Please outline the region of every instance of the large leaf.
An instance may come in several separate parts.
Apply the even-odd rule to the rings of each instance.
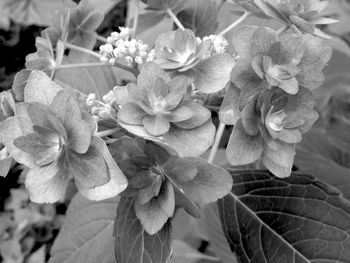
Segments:
[[[73,199],[68,209],[65,221],[59,233],[51,250],[51,258],[48,263],[98,263],[108,263],[115,262],[113,246],[113,223],[115,216],[115,210],[118,203],[118,198],[108,199],[103,201],[97,202],[90,201],[78,193]]]
[[[195,34],[196,36],[201,37],[207,36],[211,34],[214,34],[217,28],[218,24],[218,12],[217,7],[215,1],[211,0],[204,1],[200,0],[193,0],[187,7],[178,14],[179,19],[185,28],[191,29]]]
[[[95,93],[98,99],[100,99],[106,94],[114,87],[119,84],[120,84],[113,69],[109,67],[93,67],[89,68],[83,68],[63,69],[56,72],[54,80],[60,83],[61,82],[66,84],[73,88],[78,90],[86,94]],[[71,62],[68,58],[67,63]]]
[[[315,129],[302,136],[304,137],[301,143],[297,145],[297,151],[295,159],[295,163],[298,168],[304,172],[312,175],[336,187],[341,191],[342,191],[345,197],[350,198],[350,168],[349,164],[350,158],[349,154],[341,151],[331,144],[326,135],[321,130]]]
[[[234,185],[231,193],[218,202],[219,209],[224,231],[232,250],[236,252],[240,262],[249,262],[317,263],[329,263],[350,262],[350,203],[341,195],[339,191],[310,176],[296,173],[285,179],[281,179],[273,176],[267,171],[256,170],[248,171],[232,171]]]
[[[134,202],[132,198],[122,197],[120,200],[115,221],[114,231],[115,239],[115,254],[118,263],[166,263],[170,261],[171,247],[171,224],[169,220],[161,230],[152,236],[147,234],[144,230],[140,222],[137,218],[134,211]]]

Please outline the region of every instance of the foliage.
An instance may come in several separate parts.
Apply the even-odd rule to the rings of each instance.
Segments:
[[[96,34],[96,30],[104,19],[91,1],[83,0],[77,3],[65,0],[35,42],[36,51],[26,57],[25,68],[16,74],[12,89],[0,94],[0,176],[8,178],[11,167],[22,168],[27,198],[36,203],[70,202],[71,192],[77,192],[68,208],[66,220],[51,250],[50,262],[149,262],[153,263],[215,261],[263,262],[307,262],[311,261],[344,262],[350,258],[349,227],[350,222],[348,197],[349,153],[350,140],[349,87],[340,79],[334,88],[326,66],[332,62],[332,49],[324,39],[330,37],[320,30],[337,21],[323,14],[327,2],[315,0],[301,1],[258,0],[250,1],[149,0],[135,1],[132,27],[121,27],[106,38]],[[210,240],[217,257],[208,252],[201,254],[188,242],[172,238],[178,227],[176,220],[182,209],[192,218],[204,217],[205,233],[202,238]],[[17,255],[22,263],[27,255],[19,252],[22,248],[21,240],[11,230],[10,235],[1,237],[0,253],[7,259]],[[226,6],[244,14],[225,28],[220,24],[222,11]],[[238,25],[252,19],[270,19],[270,25]],[[220,145],[226,146],[219,151],[225,158],[222,167],[213,164]],[[140,31],[148,31],[156,35],[155,41],[137,38]],[[226,125],[234,126],[229,139],[220,144]],[[0,233],[8,231],[8,216],[6,211]],[[169,29],[159,32],[154,28],[170,20]],[[28,263],[46,252],[44,247]],[[208,161],[202,156],[210,149]],[[233,253],[229,253],[224,234]],[[14,210],[15,219],[21,209]],[[31,210],[27,218],[34,217]]]

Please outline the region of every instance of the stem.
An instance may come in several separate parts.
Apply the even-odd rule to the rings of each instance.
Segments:
[[[291,26],[287,25],[282,27],[275,32],[279,35],[280,35],[289,29],[289,27]]]
[[[93,51],[89,50],[85,48],[80,47],[69,43],[65,43],[65,46],[70,49],[79,51],[90,55],[99,59],[102,57],[101,55]]]
[[[303,34],[294,24],[290,26],[296,33]]]
[[[120,131],[120,127],[116,127],[116,128],[111,129],[99,132],[98,131],[95,135],[99,137],[103,137],[111,135],[119,131]]]
[[[184,26],[182,24],[177,17],[172,11],[169,7],[166,11],[167,13],[172,19],[179,29],[180,28],[181,30],[185,30]]]
[[[107,43],[107,38],[104,37],[99,35],[96,35],[96,39],[101,42]]]
[[[139,71],[137,68],[133,67],[126,66],[122,64],[116,62],[112,65],[115,66],[130,72],[136,77],[138,76],[140,72]]]
[[[246,11],[245,11],[241,17],[240,17],[234,22],[229,26],[219,33],[218,36],[221,36],[227,33],[242,22],[250,15],[250,12]]]
[[[131,38],[135,38],[136,33],[138,25],[139,17],[139,0],[135,0],[135,10],[134,19],[132,31],[132,35]]]
[[[225,129],[225,124],[221,122],[220,122],[219,126],[217,130],[214,142],[212,147],[210,153],[208,160],[209,163],[213,163],[215,157],[221,140],[223,133]]]
[[[78,63],[76,64],[66,64],[58,66],[56,69],[65,69],[74,68],[91,67],[98,67],[109,66],[109,67],[113,65],[101,63]]]

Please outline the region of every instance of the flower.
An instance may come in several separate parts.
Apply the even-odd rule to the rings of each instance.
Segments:
[[[148,62],[143,67],[140,74],[137,79],[137,84],[129,83],[127,87],[120,87],[113,91],[117,101],[120,106],[117,116],[119,120],[120,125],[129,131],[141,137],[148,138],[152,137],[172,144],[181,154],[190,155],[200,155],[211,145],[214,133],[213,126],[210,120],[211,115],[210,111],[197,102],[190,99],[188,91],[190,81],[184,76],[179,76],[172,78],[156,64],[152,62]]]
[[[198,204],[213,202],[227,194],[232,189],[232,179],[229,173],[222,168],[214,166],[199,158],[192,157],[180,158],[174,149],[162,146],[150,141],[146,141],[142,139],[121,138],[111,145],[111,150],[113,157],[127,177],[129,181],[128,188],[123,192],[122,197],[133,197],[134,200],[133,205],[136,216],[140,221],[143,227],[148,234],[152,235],[158,232],[168,220],[174,216],[175,207],[182,207],[191,215],[197,217],[200,215]]]
[[[329,2],[330,1],[310,0],[255,0],[255,5],[259,7],[265,14],[269,16],[277,19],[283,22],[288,26],[293,25],[299,30],[304,33],[314,34],[314,35],[325,38],[331,38],[316,27],[318,25],[331,24],[339,21],[334,19],[323,17],[321,16],[321,12],[325,9]]]
[[[274,174],[279,177],[286,177],[290,175],[295,153],[295,144],[301,141],[303,133],[307,132],[318,118],[318,113],[313,109],[314,103],[312,92],[302,87],[297,95],[292,95],[288,94],[282,90],[275,88],[271,90],[266,90],[261,93],[254,96],[243,109],[241,118],[236,122],[227,147],[226,152],[227,158],[230,164],[235,165],[243,165],[251,163],[261,158],[263,164]]]
[[[216,36],[210,36],[202,40],[196,38],[193,32],[189,29],[183,30],[179,29],[177,30],[161,34],[157,39],[155,43],[155,57],[154,62],[158,64],[162,69],[173,73],[176,75],[185,75],[190,78],[196,88],[202,92],[207,93],[213,93],[223,89],[229,80],[229,75],[234,64],[233,58],[228,54],[222,53],[226,46],[226,42],[222,37]]]
[[[240,105],[245,105],[251,97],[265,89],[273,87],[278,87],[288,93],[293,95],[298,93],[300,87],[304,87],[312,90],[320,86],[323,82],[324,78],[322,70],[331,56],[331,48],[326,45],[322,40],[310,35],[305,35],[289,34],[279,37],[277,33],[271,29],[263,27],[247,26],[242,26],[235,31],[233,41],[233,45],[240,57],[231,74],[231,80],[238,88],[242,90]]]
[[[128,182],[122,172],[113,160],[104,141],[95,135],[96,124],[87,113],[81,111],[77,102],[69,91],[64,90],[48,78],[44,73],[40,74],[34,71],[36,82],[26,86],[25,91],[25,103],[17,104],[15,116],[9,118],[0,124],[0,138],[10,154],[16,161],[30,168],[26,178],[25,184],[29,192],[32,201],[40,203],[47,202],[51,203],[59,200],[63,197],[70,178],[73,178],[80,192],[86,197],[92,200],[99,200],[109,198],[118,194],[126,188]],[[44,87],[47,96],[39,96],[42,94],[40,81],[51,85]]]

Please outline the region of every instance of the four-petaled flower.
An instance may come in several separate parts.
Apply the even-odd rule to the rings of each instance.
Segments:
[[[168,220],[174,216],[175,207],[182,207],[193,216],[198,217],[200,214],[198,204],[213,202],[227,194],[231,190],[232,184],[232,179],[229,173],[222,168],[210,164],[200,158],[192,157],[180,158],[174,149],[141,139],[133,139],[124,137],[118,140],[110,146],[112,156],[129,180],[129,184],[126,190],[122,193],[121,197],[133,197],[134,201],[134,210],[143,227],[148,234],[152,235],[158,232]]]
[[[312,92],[304,88],[300,89],[297,95],[290,95],[276,87],[271,90],[266,90],[261,93],[254,96],[243,109],[241,118],[236,122],[228,144],[226,153],[228,161],[233,165],[243,165],[252,163],[261,158],[263,164],[274,174],[279,177],[286,177],[290,175],[295,153],[295,144],[301,141],[303,133],[307,132],[318,118],[318,113],[313,109],[314,103]]]
[[[288,93],[293,95],[297,93],[300,87],[304,87],[312,90],[319,87],[322,83],[324,79],[322,71],[323,68],[331,57],[331,48],[326,45],[323,41],[310,35],[305,35],[289,34],[279,37],[277,33],[271,29],[263,27],[249,26],[244,26],[237,29],[234,34],[233,45],[240,57],[231,74],[231,80],[241,90],[240,105],[240,109],[248,102],[250,98],[266,89],[273,87],[278,87]]]
[[[157,137],[173,146],[183,156],[198,156],[208,149],[213,140],[215,129],[210,120],[211,115],[210,111],[199,103],[191,99],[188,91],[190,87],[190,82],[186,76],[177,76],[173,78],[156,64],[152,62],[148,62],[143,67],[137,80],[137,84],[129,83],[126,88],[118,87],[114,92],[117,102],[121,107],[117,114],[121,126],[130,132],[144,138]]]
[[[155,42],[155,57],[154,62],[158,64],[163,70],[174,72],[172,73],[188,76],[198,90],[204,93],[213,93],[223,89],[229,80],[229,76],[234,63],[233,57],[226,53],[216,54],[215,50],[220,52],[223,51],[225,45],[224,40],[220,37],[215,38],[214,36],[205,38],[204,41],[197,39],[192,31],[188,29],[184,30],[179,29],[177,30],[161,34]]]
[[[55,202],[63,198],[70,178],[73,178],[80,192],[86,197],[92,200],[100,200],[112,197],[118,194],[127,187],[127,180],[111,156],[106,145],[103,140],[94,135],[97,127],[90,115],[81,111],[77,102],[69,91],[64,90],[48,78],[44,73],[39,74],[35,71],[31,74],[36,74],[44,79],[38,80],[50,85],[45,87],[48,96],[41,97],[42,91],[35,90],[41,86],[38,82],[33,85],[27,85],[25,91],[25,102],[16,105],[16,111],[15,116],[9,118],[0,124],[1,139],[10,154],[17,162],[25,165],[30,168],[25,181],[31,200],[35,202]]]
[[[255,4],[267,15],[271,17],[275,18],[283,22],[288,26],[293,25],[299,30],[304,33],[314,34],[314,35],[325,38],[331,38],[320,30],[315,26],[319,25],[333,24],[339,21],[331,18],[322,17],[321,13],[326,7],[329,3],[329,1],[313,0],[255,0]]]

